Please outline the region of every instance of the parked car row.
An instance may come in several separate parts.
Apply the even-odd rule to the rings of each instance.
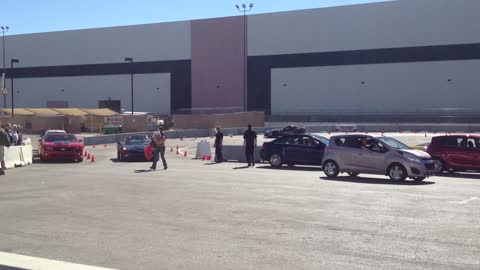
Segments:
[[[342,173],[346,173],[352,176],[357,176],[361,173],[387,175],[394,181],[403,181],[408,178],[417,181],[421,181],[430,176],[448,171],[480,170],[480,136],[464,135],[453,135],[433,137],[431,143],[424,144],[414,149],[393,138],[382,136],[358,135],[346,135],[334,136],[329,139],[312,134],[297,134],[281,136],[272,141],[263,144],[261,152],[262,159],[269,162],[274,167],[280,167],[285,164],[289,166],[300,165],[313,165],[322,166],[327,177],[335,177]]]

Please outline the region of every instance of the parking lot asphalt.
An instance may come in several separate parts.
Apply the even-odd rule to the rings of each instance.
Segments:
[[[195,143],[200,139],[168,140],[167,158],[169,170],[148,171],[149,162],[116,162],[116,145],[86,147],[87,151],[96,156],[96,162],[70,163],[37,163],[30,166],[7,171],[7,175],[0,178],[0,251],[116,269],[480,269],[480,174],[466,173],[432,177],[420,183],[408,182],[393,185],[385,176],[361,175],[357,177],[341,176],[334,180],[326,179],[319,167],[300,167],[273,169],[265,163],[250,169],[239,163],[215,164],[177,155],[169,149],[178,145],[193,155]],[[418,135],[395,134],[408,144],[425,142],[426,138]],[[226,143],[241,143],[241,138],[226,136]]]

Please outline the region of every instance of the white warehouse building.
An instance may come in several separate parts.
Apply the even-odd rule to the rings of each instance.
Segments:
[[[480,0],[398,0],[374,3],[255,15],[241,16],[165,23],[6,36],[7,52],[7,64],[13,58],[21,60],[11,69],[7,69],[7,87],[10,77],[14,79],[15,107],[87,107],[116,106],[127,111],[132,109],[130,73],[134,78],[134,110],[164,114],[171,114],[185,110],[208,109],[261,110],[272,116],[310,116],[367,115],[371,117],[386,115],[480,115],[480,103],[476,100],[480,84],[480,25],[479,20]],[[244,64],[247,63],[246,86],[243,76]],[[123,61],[126,57],[133,58],[133,63]],[[11,101],[8,97],[6,107],[11,107]],[[244,36],[248,41],[244,47]]]

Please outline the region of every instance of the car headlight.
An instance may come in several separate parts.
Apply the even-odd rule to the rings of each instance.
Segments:
[[[412,154],[408,153],[402,153],[402,155],[410,161],[418,163],[422,163],[420,159],[416,156]]]
[[[127,151],[128,149],[125,147],[122,148],[123,151]]]

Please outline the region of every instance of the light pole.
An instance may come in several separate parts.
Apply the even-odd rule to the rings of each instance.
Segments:
[[[9,31],[9,26],[0,26],[0,28],[2,32],[2,38],[3,64],[2,83],[2,91],[4,91],[5,85],[5,79],[6,73],[5,75],[6,69],[6,58],[5,53],[5,33]],[[6,108],[6,93],[3,93],[4,99],[4,108]]]
[[[130,67],[131,71],[131,113],[133,116],[134,112],[134,94],[133,77],[133,57],[128,57],[124,59],[126,60],[124,61],[129,62],[131,63]]]
[[[14,116],[14,83],[13,74],[9,74],[9,75],[11,82],[11,107],[12,105],[11,111],[12,119]],[[19,63],[20,62],[19,59],[11,59],[11,67],[10,72],[13,73],[13,68],[14,68],[13,64],[15,63]]]
[[[244,91],[243,95],[244,101],[244,109],[245,113],[248,109],[247,104],[247,45],[248,47],[247,38],[247,20],[246,13],[251,11],[253,8],[253,3],[250,3],[248,9],[246,4],[242,4],[241,9],[239,5],[235,5],[238,11],[243,13],[244,25],[244,64],[243,77]]]

